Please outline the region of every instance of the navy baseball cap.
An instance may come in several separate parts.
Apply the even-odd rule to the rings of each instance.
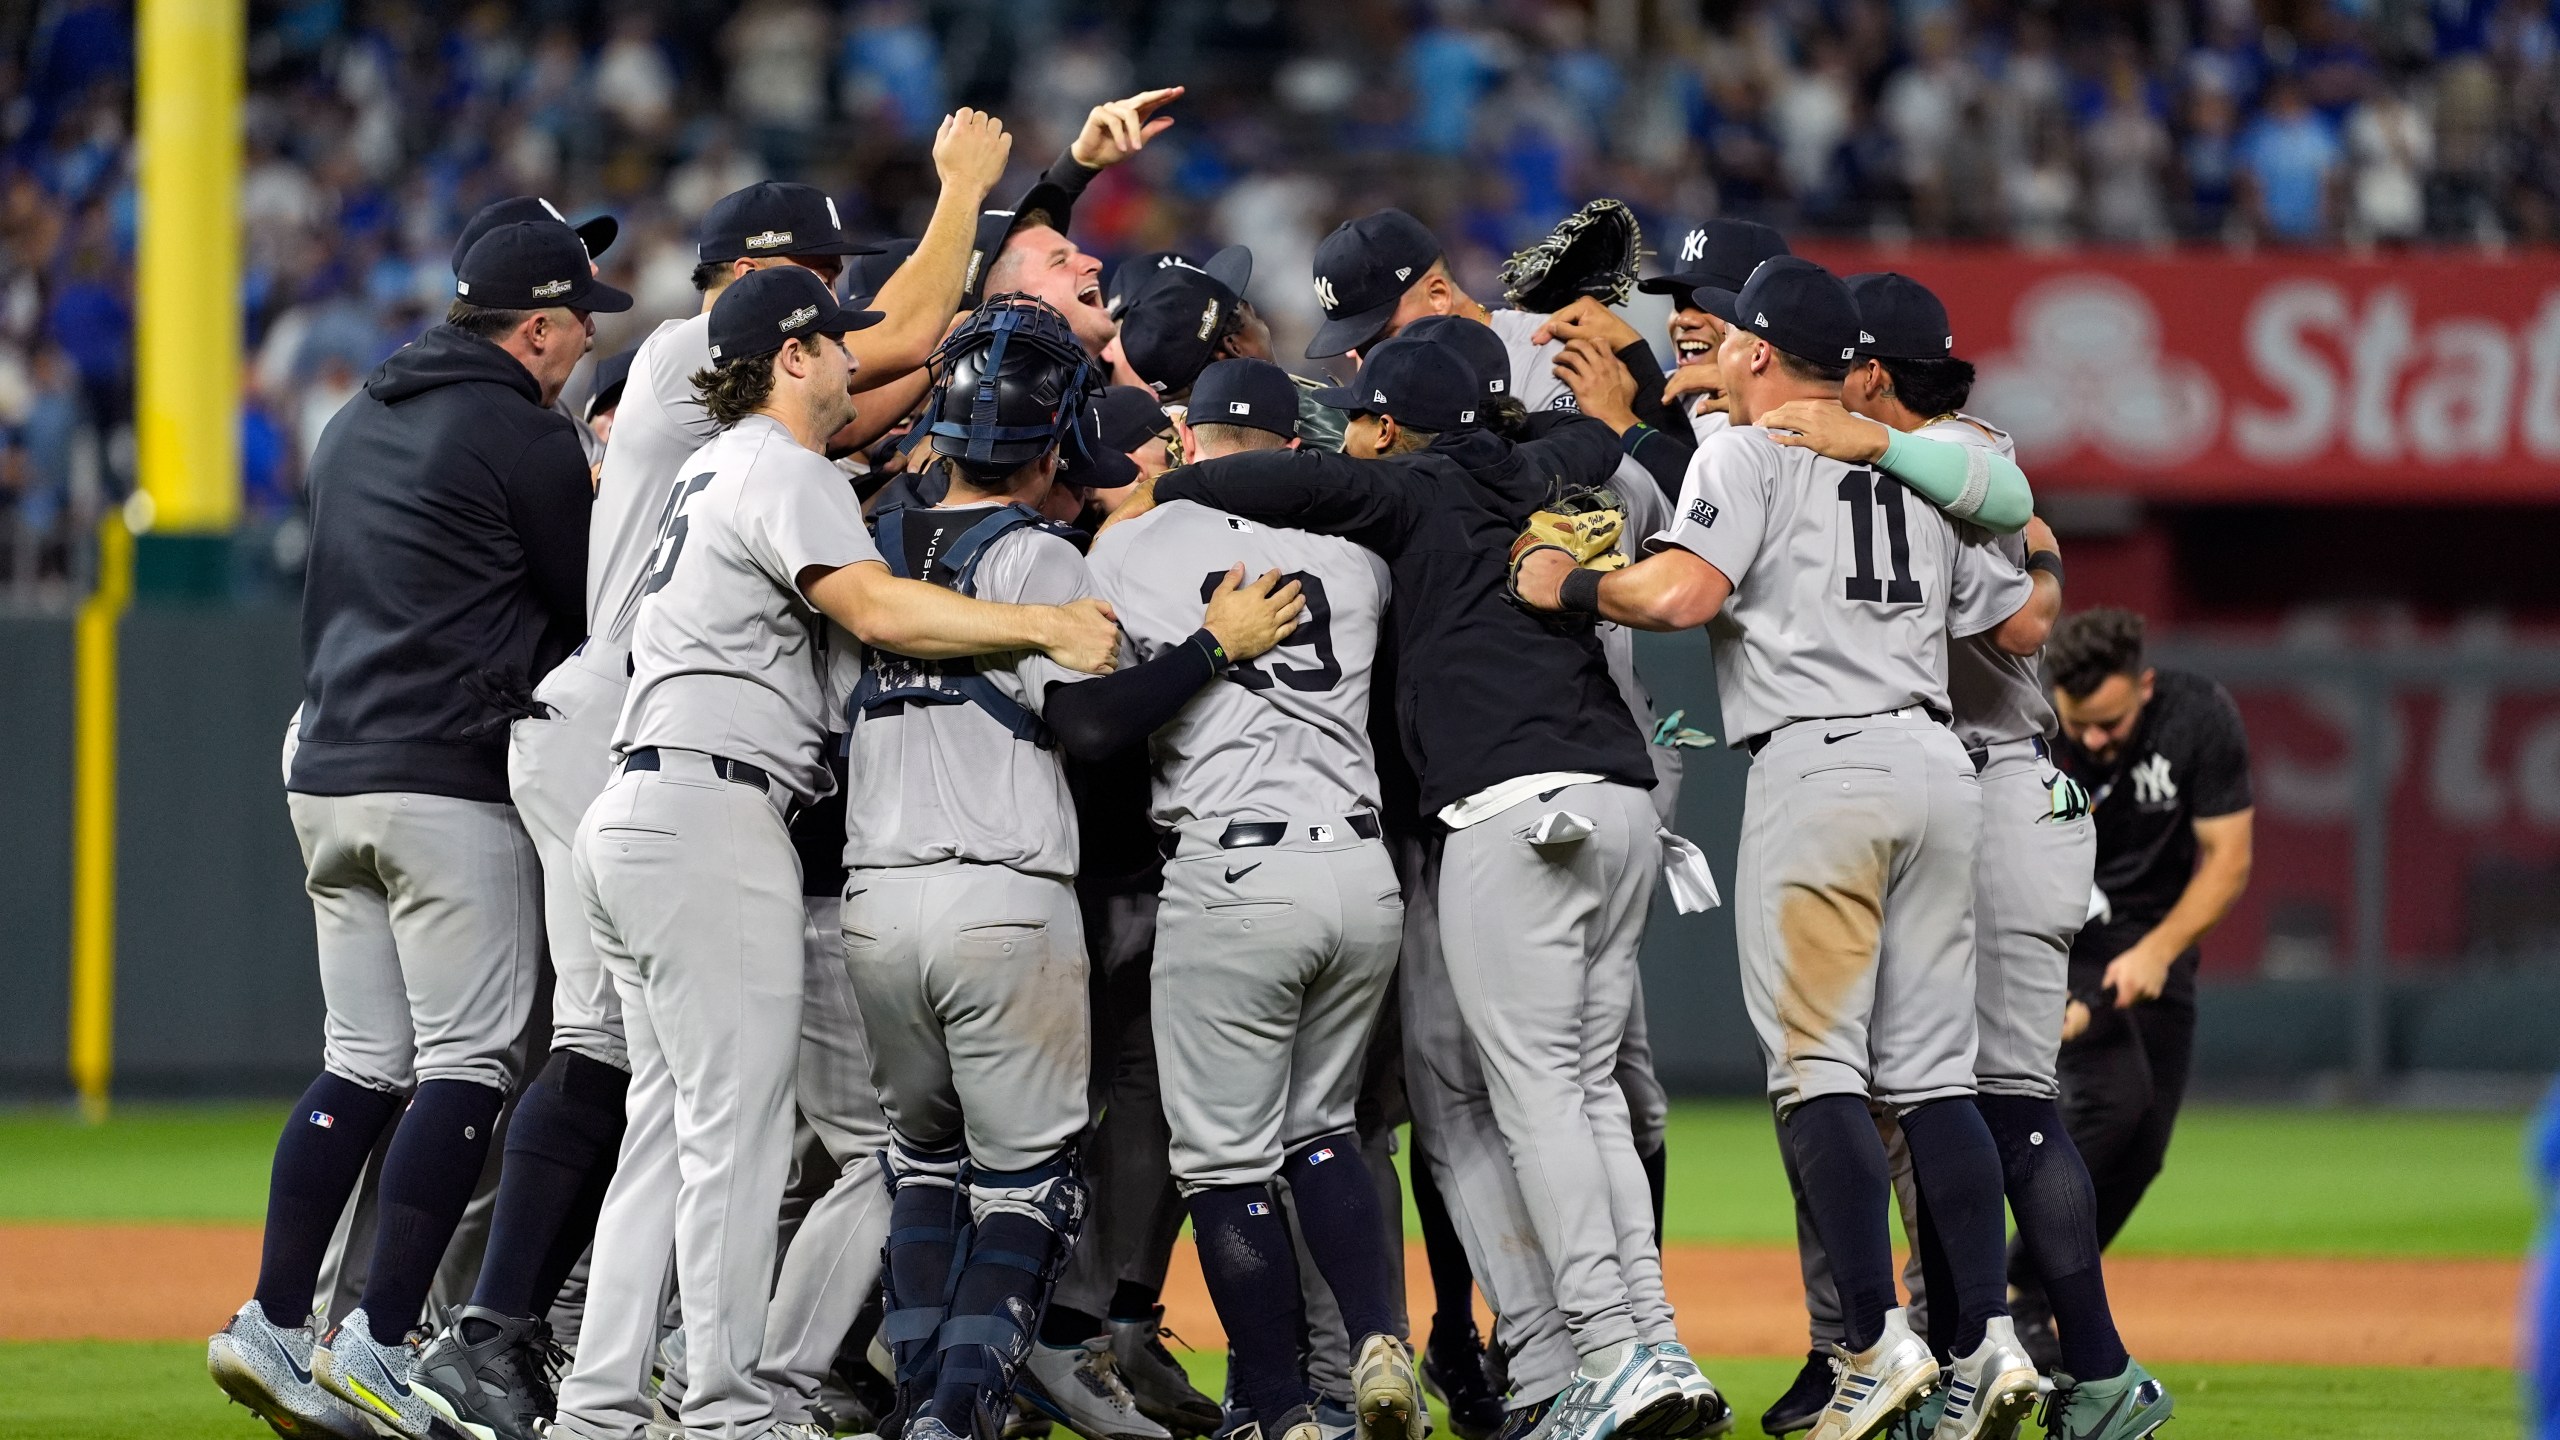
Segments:
[[[1488,397],[1500,397],[1510,394],[1510,360],[1507,346],[1488,326],[1471,318],[1457,315],[1432,315],[1412,323],[1399,332],[1399,338],[1410,338],[1439,344],[1457,352],[1481,380]]]
[[[1314,391],[1316,401],[1351,414],[1389,415],[1406,427],[1429,432],[1445,432],[1477,426],[1486,393],[1475,369],[1453,349],[1442,344],[1399,337],[1380,344],[1366,355],[1355,379],[1349,384]]]
[[[845,296],[848,303],[865,306],[876,296],[898,269],[914,252],[919,242],[908,239],[893,239],[882,243],[868,253],[853,257],[848,263],[845,284]]]
[[[1844,281],[1810,260],[1781,255],[1762,262],[1738,291],[1702,286],[1693,291],[1694,303],[1705,311],[1762,338],[1783,352],[1814,362],[1839,363],[1853,359],[1862,332],[1858,307]]]
[[[1184,271],[1207,274],[1241,299],[1246,293],[1252,273],[1253,257],[1248,247],[1237,245],[1221,249],[1204,262],[1195,262],[1176,251],[1147,252],[1122,262],[1114,270],[1106,288],[1106,311],[1115,319],[1121,318],[1133,303],[1167,272]]]
[[[1125,454],[1135,451],[1167,430],[1171,422],[1152,392],[1142,387],[1116,385],[1107,388],[1095,407],[1100,416],[1099,437],[1103,447]]]
[[[477,240],[499,225],[548,219],[566,224],[565,216],[545,198],[534,196],[516,196],[494,202],[474,213],[457,238],[451,258],[451,268],[459,275],[462,260]],[[618,235],[618,221],[610,215],[599,215],[572,227],[586,248],[591,259],[601,255]]]
[[[1404,293],[1444,251],[1431,231],[1406,211],[1390,208],[1342,224],[1319,245],[1314,260],[1314,290],[1327,318],[1306,351],[1310,359],[1328,358],[1368,346],[1383,333]]]
[[[1289,373],[1272,362],[1258,359],[1234,358],[1214,363],[1201,371],[1192,389],[1186,421],[1192,425],[1219,424],[1243,426],[1291,438],[1297,437],[1299,387]]]
[[[1640,291],[1673,296],[1676,304],[1685,304],[1690,291],[1707,287],[1738,292],[1761,261],[1791,253],[1783,236],[1771,226],[1743,220],[1716,219],[1685,232],[1674,260],[1679,269],[1638,283]]]
[[[791,182],[765,181],[729,194],[713,204],[700,227],[698,257],[703,262],[784,256],[857,255],[872,253],[874,247],[853,241],[845,233],[833,198],[815,187]]]
[[[1922,283],[1895,272],[1877,272],[1851,276],[1844,281],[1860,313],[1859,353],[1861,357],[1912,360],[1945,358],[1953,353],[1954,343],[1948,315],[1941,301]]]
[[[795,265],[754,270],[727,287],[713,304],[709,325],[710,356],[717,363],[775,353],[786,340],[822,334],[838,336],[876,324],[884,317],[876,312],[840,306],[826,282],[815,273]]]
[[[1123,355],[1131,369],[1162,396],[1186,390],[1212,361],[1219,337],[1242,303],[1237,293],[1204,271],[1177,268],[1163,271],[1136,297],[1122,319],[1119,336]]]
[[[538,221],[521,221],[493,227],[476,240],[457,269],[456,298],[484,308],[527,310],[561,307],[593,313],[613,313],[628,310],[634,302],[629,294],[595,279],[590,255],[575,231],[561,221],[546,218]]]
[[[598,364],[590,396],[581,413],[581,418],[591,422],[601,413],[614,409],[620,403],[637,350],[633,349],[620,352]]]
[[[1071,221],[1075,197],[1045,176],[1035,182],[1011,208],[982,211],[976,224],[971,257],[964,273],[963,308],[974,308],[984,297],[984,277],[1007,240],[1020,229],[1042,225],[1067,235]]]
[[[1113,423],[1107,390],[1102,396],[1087,396],[1077,402],[1082,406],[1071,435],[1060,446],[1056,482],[1080,489],[1114,489],[1137,482],[1140,469],[1125,449],[1114,446],[1110,437]]]

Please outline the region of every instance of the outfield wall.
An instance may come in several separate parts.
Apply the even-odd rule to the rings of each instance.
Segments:
[[[295,615],[289,608],[203,609],[141,604],[124,621],[118,855],[116,1089],[130,1096],[262,1094],[297,1090],[318,1064],[320,1014],[311,925],[277,771],[280,730],[299,693]],[[0,1097],[64,1096],[70,870],[71,644],[67,618],[0,617],[0,951]],[[1729,915],[1676,916],[1663,902],[1643,956],[1656,1060],[1666,1082],[1684,1093],[1750,1093],[1758,1088],[1760,1065],[1740,1004]],[[2560,974],[2515,971],[2403,981],[2391,996],[2391,1058],[2402,1069],[2542,1074],[2560,1066]],[[2204,1080],[2279,1088],[2346,1067],[2353,1012],[2343,980],[2222,983],[2209,988],[2199,1054]],[[1690,752],[1681,823],[1730,885],[1746,762],[1722,747]],[[1720,732],[1702,635],[1641,638],[1662,708],[1686,708],[1691,725]]]

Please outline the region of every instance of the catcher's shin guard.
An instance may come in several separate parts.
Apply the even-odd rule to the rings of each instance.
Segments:
[[[956,1432],[994,1436],[1056,1280],[1063,1270],[1086,1208],[1086,1195],[1072,1149],[1035,1168],[1012,1173],[969,1169],[965,1180],[972,1213],[972,1236],[936,1341],[938,1378],[930,1412]]]
[[[891,1200],[891,1230],[884,1249],[883,1277],[885,1308],[878,1337],[894,1359],[898,1419],[914,1414],[934,1392],[940,1353],[937,1341],[970,1247],[968,1194],[962,1182],[965,1152],[959,1145],[937,1151],[922,1149],[900,1135],[878,1155]]]

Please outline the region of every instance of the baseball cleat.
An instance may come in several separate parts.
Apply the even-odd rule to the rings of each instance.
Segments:
[[[1489,1440],[1503,1425],[1506,1414],[1501,1398],[1487,1376],[1482,1346],[1471,1320],[1462,1331],[1447,1334],[1435,1329],[1421,1359],[1421,1377],[1426,1392],[1440,1400],[1451,1430],[1462,1440]]]
[[[2173,1416],[2174,1401],[2163,1385],[2137,1362],[2129,1359],[2122,1374],[2109,1380],[2081,1382],[2059,1373],[2038,1417],[2050,1440],[2144,1440]]]
[[[1118,1372],[1108,1334],[1067,1348],[1034,1342],[1017,1382],[1016,1399],[1088,1440],[1170,1440],[1170,1431],[1144,1414]]]
[[[1505,1413],[1504,1419],[1491,1440],[1525,1440],[1541,1427],[1554,1404],[1554,1396],[1509,1409]]]
[[[464,1306],[451,1324],[418,1354],[412,1381],[426,1400],[476,1440],[539,1440],[538,1423],[549,1418],[554,1405],[541,1351],[541,1322],[475,1306]],[[464,1338],[476,1330],[482,1335],[475,1343]]]
[[[1684,1421],[1690,1413],[1690,1402],[1678,1378],[1650,1348],[1629,1340],[1585,1359],[1587,1364],[1600,1359],[1609,1365],[1606,1375],[1596,1375],[1587,1369],[1577,1371],[1533,1433],[1534,1440],[1607,1440],[1621,1432],[1634,1436],[1664,1435]]]
[[[1808,1440],[1869,1440],[1886,1429],[1897,1416],[1923,1398],[1940,1379],[1940,1367],[1925,1344],[1909,1328],[1906,1309],[1896,1307],[1887,1311],[1884,1331],[1873,1346],[1854,1355],[1834,1346],[1842,1363],[1833,1395],[1810,1432]]]
[[[1157,1305],[1147,1317],[1131,1320],[1112,1319],[1107,1322],[1112,1354],[1121,1377],[1142,1412],[1176,1436],[1197,1436],[1215,1432],[1224,1417],[1218,1403],[1197,1389],[1165,1343],[1169,1335],[1162,1325],[1163,1308]]]
[[[1381,1332],[1367,1336],[1360,1342],[1351,1374],[1359,1440],[1420,1440],[1419,1418],[1427,1412],[1421,1397],[1414,1355],[1409,1345],[1397,1336]]]
[[[774,1424],[766,1433],[767,1440],[833,1440],[833,1431],[814,1421],[785,1421]]]
[[[313,1353],[312,1370],[319,1384],[361,1411],[377,1430],[403,1440],[493,1440],[489,1434],[469,1431],[413,1381],[424,1341],[421,1332],[411,1331],[399,1344],[387,1345],[375,1340],[364,1310],[359,1306],[318,1342]]]
[[[1827,1405],[1836,1382],[1836,1363],[1826,1349],[1808,1352],[1807,1359],[1788,1389],[1760,1417],[1760,1426],[1764,1435],[1774,1438],[1809,1429]]]
[[[1880,1440],[1929,1440],[1946,1408],[1948,1390],[1942,1386],[1902,1413],[1880,1436]]]
[[[254,1299],[240,1308],[225,1328],[209,1339],[207,1363],[210,1376],[231,1399],[249,1409],[286,1440],[371,1440],[373,1430],[362,1414],[317,1384],[310,1368],[315,1341],[311,1326],[279,1327],[268,1321],[262,1306]]]
[[[1930,1433],[1932,1440],[2011,1440],[2037,1400],[2039,1375],[2034,1362],[2019,1343],[2010,1318],[1998,1315],[1986,1323],[1984,1338],[1969,1354],[1956,1358],[1945,1388],[1946,1400],[1941,1416]]]
[[[1691,1412],[1685,1424],[1677,1433],[1679,1440],[1708,1440],[1730,1433],[1736,1418],[1730,1405],[1698,1366],[1683,1344],[1675,1341],[1657,1344],[1652,1347],[1658,1357],[1679,1381],[1690,1403]]]

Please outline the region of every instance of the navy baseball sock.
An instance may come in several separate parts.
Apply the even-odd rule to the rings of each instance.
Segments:
[[[545,1318],[557,1303],[571,1273],[591,1247],[599,1224],[601,1209],[613,1179],[615,1164],[605,1163],[591,1170],[569,1209],[536,1278],[529,1313]],[[608,1163],[618,1157],[618,1147],[608,1158]]]
[[[1906,1228],[1920,1259],[1922,1272],[1919,1329],[1934,1354],[1943,1364],[1956,1358],[1955,1339],[1957,1308],[1952,1301],[1954,1283],[1943,1244],[1924,1199],[1916,1217],[1906,1216]]]
[[[1639,1159],[1647,1181],[1654,1222],[1654,1237],[1658,1249],[1663,1239],[1667,1194],[1667,1141],[1651,1151],[1640,1154]]]
[[[2006,1314],[2004,1207],[1999,1156],[1990,1131],[1970,1096],[1927,1102],[1899,1116],[1926,1212],[1942,1245],[1950,1276],[1950,1292],[1930,1295],[1930,1310],[1951,1305],[1955,1322],[1950,1350],[1961,1357],[1979,1346],[1987,1319]]]
[[[376,1343],[395,1345],[420,1319],[431,1282],[483,1170],[494,1124],[504,1099],[503,1090],[472,1081],[443,1079],[421,1082],[384,1159],[379,1192],[380,1220],[367,1281],[360,1301]]]
[[[1428,1271],[1434,1291],[1434,1308],[1429,1333],[1434,1346],[1449,1336],[1449,1344],[1473,1334],[1473,1274],[1438,1185],[1430,1158],[1417,1148],[1408,1165],[1415,1211],[1422,1234]]]
[[[2007,1193],[2025,1251],[2044,1280],[2066,1371],[2076,1378],[2102,1380],[2121,1375],[2128,1358],[2113,1319],[2106,1293],[2096,1231],[2094,1187],[2082,1157],[2063,1124],[2057,1102],[2049,1099],[1983,1095],[1976,1102],[1999,1148]]]
[[[1076,1346],[1095,1336],[1106,1333],[1108,1327],[1103,1318],[1069,1307],[1057,1304],[1053,1300],[1044,1313],[1040,1329],[1041,1342],[1057,1348]]]
[[[1886,1312],[1896,1303],[1888,1213],[1890,1186],[1885,1152],[1864,1095],[1826,1095],[1798,1103],[1785,1118],[1786,1139],[1795,1160],[1804,1202],[1831,1263],[1841,1305],[1845,1344],[1854,1353],[1871,1348],[1882,1335]]]
[[[1229,1379],[1231,1392],[1271,1436],[1286,1412],[1311,1400],[1299,1370],[1299,1338],[1304,1316],[1295,1253],[1289,1230],[1266,1183],[1200,1190],[1189,1197],[1195,1240],[1208,1289],[1228,1335],[1232,1359]]]
[[[271,1324],[292,1329],[309,1323],[319,1267],[348,1200],[383,1129],[398,1115],[402,1097],[374,1090],[325,1071],[303,1093],[283,1129],[274,1154],[260,1268],[255,1295]]]
[[[557,1293],[558,1280],[543,1294],[543,1278],[554,1253],[576,1222],[581,1199],[598,1169],[610,1176],[626,1121],[623,1105],[629,1073],[574,1051],[553,1052],[540,1075],[525,1091],[508,1126],[503,1165],[487,1249],[471,1303],[511,1316],[536,1316]],[[595,1217],[589,1212],[576,1243],[581,1251],[592,1236]]]
[[[1310,1255],[1334,1296],[1353,1350],[1370,1334],[1401,1332],[1393,1297],[1393,1268],[1401,1258],[1391,1254],[1376,1187],[1353,1132],[1347,1130],[1300,1145],[1285,1158],[1281,1174],[1291,1191],[1297,1221]]]
[[[1108,1304],[1107,1315],[1109,1320],[1125,1322],[1152,1319],[1161,1302],[1161,1288],[1133,1280],[1124,1279],[1119,1281]]]
[[[930,1412],[962,1436],[974,1432],[976,1407],[982,1397],[1004,1398],[1013,1370],[1028,1353],[1031,1336],[1027,1333],[1001,1351],[981,1336],[955,1340],[950,1333],[981,1317],[1002,1319],[1030,1327],[1048,1288],[1059,1237],[1042,1222],[1024,1214],[997,1211],[976,1222],[968,1261],[954,1288],[940,1350],[938,1374]]]

